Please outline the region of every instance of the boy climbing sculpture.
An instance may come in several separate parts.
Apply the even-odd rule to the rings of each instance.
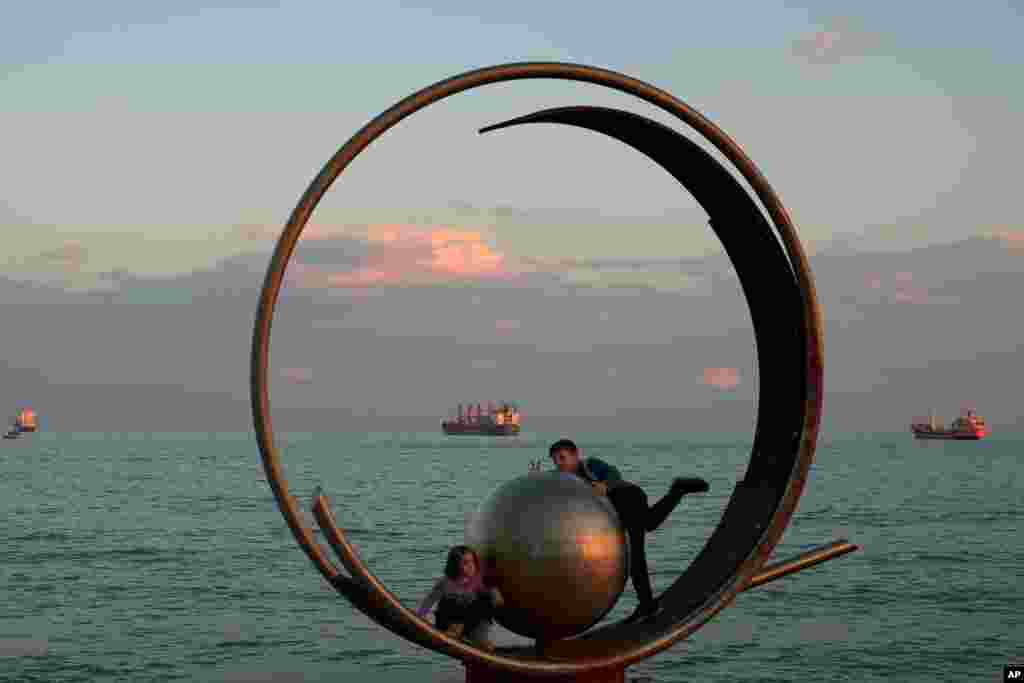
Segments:
[[[675,478],[668,493],[652,506],[648,506],[647,494],[637,485],[624,480],[617,468],[595,457],[583,458],[579,449],[571,440],[561,439],[550,446],[549,455],[555,465],[561,472],[575,474],[590,483],[599,495],[606,495],[616,511],[629,536],[630,546],[630,576],[639,600],[638,608],[625,620],[630,623],[652,616],[658,612],[659,606],[653,595],[644,546],[645,533],[657,529],[687,493],[707,492],[710,488],[705,480],[698,478]]]

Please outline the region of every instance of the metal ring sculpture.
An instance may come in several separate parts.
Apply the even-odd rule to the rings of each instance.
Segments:
[[[573,676],[617,670],[655,654],[694,633],[743,590],[794,570],[780,567],[760,572],[793,514],[814,455],[822,406],[822,324],[809,264],[785,208],[755,165],[723,131],[683,102],[649,84],[609,70],[565,63],[515,63],[474,70],[439,82],[405,98],[369,122],[335,153],[310,185],[292,213],[278,241],[264,281],[255,323],[251,361],[251,396],[256,435],[270,487],[298,543],[324,577],[359,610],[394,633],[427,648],[462,660],[467,665],[522,675]],[[596,84],[635,96],[662,109],[696,130],[724,155],[751,185],[772,223],[733,175],[701,147],[668,127],[635,114],[607,108],[575,107],[548,110],[486,128],[480,132],[518,123],[545,122],[574,125],[609,135],[641,151],[673,175],[709,213],[710,223],[734,265],[751,311],[761,380],[757,425],[748,470],[735,488],[719,524],[695,560],[660,597],[664,610],[647,622],[611,624],[593,629],[577,637],[546,644],[542,653],[531,647],[509,647],[490,652],[444,634],[406,608],[360,561],[319,492],[313,498],[313,513],[349,576],[341,573],[327,558],[302,517],[284,479],[271,425],[267,387],[269,340],[273,312],[288,261],[311,214],[330,186],[363,149],[406,117],[439,100],[486,84],[525,79],[559,79]],[[837,542],[825,554],[836,556],[857,548]],[[818,559],[804,557],[804,566],[828,559],[820,551]]]

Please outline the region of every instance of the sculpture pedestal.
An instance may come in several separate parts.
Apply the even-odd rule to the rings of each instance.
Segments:
[[[466,674],[465,683],[625,683],[625,668],[604,669],[581,674],[559,674],[553,675],[518,673],[495,669],[478,663],[465,662]]]

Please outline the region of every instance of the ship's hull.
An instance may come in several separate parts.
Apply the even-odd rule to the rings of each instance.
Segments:
[[[507,436],[519,434],[520,430],[519,425],[481,425],[450,423],[442,423],[442,429],[445,435],[475,435],[498,436]]]
[[[922,430],[912,429],[915,439],[940,440],[980,440],[988,434],[984,432],[964,432],[942,431]]]

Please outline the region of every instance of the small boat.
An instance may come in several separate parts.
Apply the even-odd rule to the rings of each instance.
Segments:
[[[927,423],[919,419],[911,424],[911,430],[915,439],[966,440],[980,440],[990,435],[991,431],[984,419],[972,410],[968,410],[962,415],[953,421],[948,429],[941,424],[936,422],[934,412],[930,416]]]
[[[10,430],[4,434],[4,439],[14,439],[19,438],[22,434],[36,432],[38,428],[37,416],[33,410],[27,408],[22,410],[13,418]]]

